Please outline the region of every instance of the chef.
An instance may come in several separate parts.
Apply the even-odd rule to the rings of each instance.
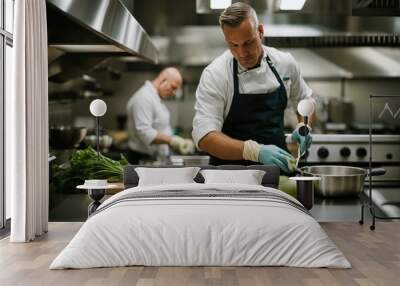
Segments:
[[[127,125],[129,138],[128,145],[129,145],[128,160],[131,164],[138,164],[140,160],[158,157],[164,158],[169,155],[169,146],[173,148],[181,154],[186,154],[194,151],[194,145],[192,140],[173,135],[170,123],[170,113],[168,109],[162,101],[175,95],[175,93],[182,84],[182,76],[176,68],[168,67],[161,71],[154,80],[145,82],[143,86],[130,98],[127,107],[128,124]]]
[[[222,12],[219,19],[220,25],[229,49],[207,66],[203,72],[196,92],[195,115],[193,122],[193,138],[197,147],[211,154],[211,164],[217,165],[226,164],[240,164],[247,165],[256,163],[277,165],[285,173],[292,173],[296,161],[288,151],[285,141],[284,126],[284,119],[285,109],[290,106],[295,108],[300,100],[306,98],[311,99],[312,91],[301,77],[298,65],[290,54],[262,44],[264,33],[263,25],[259,24],[255,10],[247,4],[240,2],[236,2]],[[300,136],[297,127],[292,134],[292,139],[299,143],[301,154],[311,145],[311,136]]]

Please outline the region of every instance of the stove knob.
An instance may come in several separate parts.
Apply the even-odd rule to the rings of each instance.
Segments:
[[[351,153],[351,151],[348,147],[344,147],[340,149],[340,155],[343,157],[349,157]]]
[[[318,149],[317,153],[318,157],[324,159],[328,157],[329,155],[329,150],[327,148],[323,147],[322,147]]]
[[[358,148],[356,151],[356,155],[361,158],[365,157],[367,155],[367,151],[366,149],[361,147],[362,148]]]

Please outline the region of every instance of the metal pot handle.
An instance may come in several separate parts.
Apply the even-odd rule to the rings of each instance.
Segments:
[[[367,170],[366,177],[373,176],[379,176],[384,175],[386,174],[386,170],[383,168],[373,168],[372,170],[371,168],[371,172],[368,168]]]

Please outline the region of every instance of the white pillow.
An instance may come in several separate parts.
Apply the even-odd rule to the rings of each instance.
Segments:
[[[261,170],[217,170],[211,169],[209,170],[204,170],[200,171],[205,180],[205,183],[231,183],[244,184],[257,185],[261,185],[263,177],[266,172]]]
[[[197,167],[193,167],[173,168],[152,168],[138,167],[134,169],[137,173],[139,178],[138,186],[155,185],[174,184],[195,183],[194,179],[201,168]]]

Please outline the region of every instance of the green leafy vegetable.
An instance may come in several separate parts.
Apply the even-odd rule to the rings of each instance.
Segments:
[[[125,157],[121,154],[121,160],[115,161],[105,156],[100,153],[98,156],[96,151],[91,147],[81,150],[76,151],[73,155],[70,162],[72,169],[80,170],[83,174],[85,179],[107,179],[111,182],[122,181],[123,166],[129,164]]]
[[[123,167],[128,164],[127,160],[121,153],[121,159],[118,161],[113,160],[101,154],[97,155],[97,153],[90,145],[88,148],[81,150],[77,150],[72,156],[69,164],[59,165],[61,166],[55,166],[53,170],[54,178],[53,178],[55,186],[59,189],[64,190],[68,189],[70,190],[75,188],[79,184],[83,183],[84,180],[89,179],[106,179],[110,182],[119,182],[123,180]]]

